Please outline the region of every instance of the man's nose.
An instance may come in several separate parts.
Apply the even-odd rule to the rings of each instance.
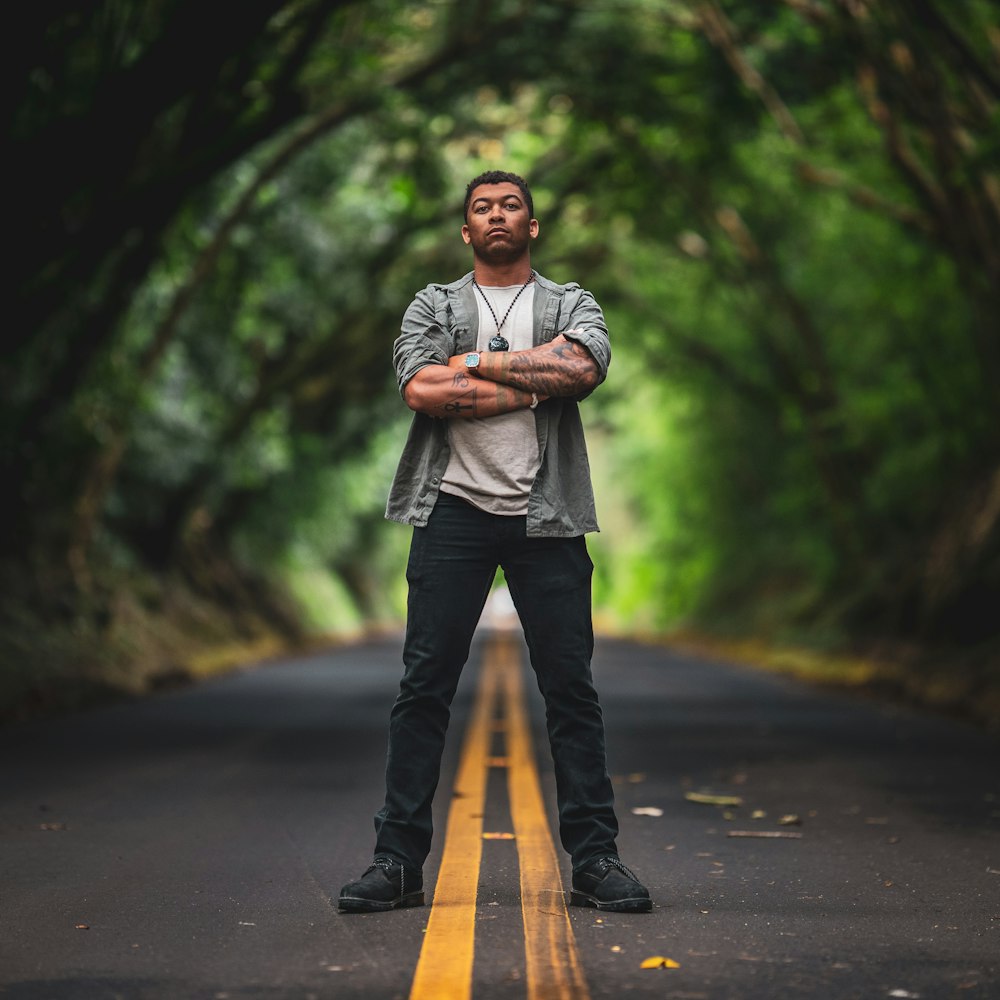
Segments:
[[[501,207],[497,205],[492,208],[490,215],[490,221],[503,221],[504,217]]]

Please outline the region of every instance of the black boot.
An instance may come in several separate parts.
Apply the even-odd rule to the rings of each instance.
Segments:
[[[647,890],[630,870],[616,856],[606,856],[593,861],[580,870],[573,872],[572,879],[571,905],[597,908],[601,910],[620,912],[650,912],[653,906]]]
[[[422,884],[422,872],[407,868],[402,863],[387,855],[378,855],[360,879],[342,887],[338,903],[340,912],[375,912],[424,905],[424,894]]]

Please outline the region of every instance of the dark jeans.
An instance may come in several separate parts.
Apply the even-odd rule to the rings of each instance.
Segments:
[[[593,567],[583,538],[528,538],[525,517],[494,516],[442,492],[426,527],[414,529],[407,571],[409,591],[403,679],[390,718],[385,805],[375,817],[376,854],[390,854],[414,868],[421,868],[430,848],[432,832],[431,802],[437,785],[452,699],[498,565],[502,567],[525,633],[531,661],[546,708],[546,720],[555,773],[561,841],[576,869],[598,856],[616,854],[617,821],[606,763],[603,719],[590,668],[593,647],[590,584]]]

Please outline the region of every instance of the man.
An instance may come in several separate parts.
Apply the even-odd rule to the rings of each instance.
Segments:
[[[573,863],[571,903],[605,910],[643,912],[652,909],[648,892],[618,858],[615,843],[618,827],[606,764],[602,713],[592,682],[591,564],[583,535],[597,528],[585,443],[577,403],[605,379],[611,351],[602,311],[590,294],[575,284],[557,285],[531,270],[530,245],[540,231],[527,184],[514,174],[492,170],[467,186],[462,239],[473,251],[474,271],[450,285],[429,285],[406,311],[393,352],[400,391],[415,415],[390,494],[386,517],[414,526],[407,572],[409,591],[403,679],[390,718],[385,804],[375,817],[375,859],[359,881],[344,886],[338,904],[344,912],[369,912],[424,904],[421,867],[431,847],[431,802],[438,780],[450,705],[498,564],[502,569],[520,618],[542,695],[555,771],[561,840]]]

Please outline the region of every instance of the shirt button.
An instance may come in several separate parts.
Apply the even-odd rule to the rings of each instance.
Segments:
[[[437,477],[433,477],[431,481],[433,485],[437,485],[439,484],[439,480]]]

